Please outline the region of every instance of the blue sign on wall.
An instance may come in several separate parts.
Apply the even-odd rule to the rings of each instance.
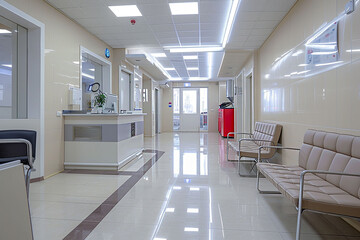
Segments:
[[[110,52],[108,48],[105,49],[105,54],[106,58],[109,58],[110,56]]]

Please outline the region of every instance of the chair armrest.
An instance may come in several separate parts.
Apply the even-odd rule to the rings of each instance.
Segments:
[[[227,135],[227,140],[231,134],[238,135],[245,135],[252,136],[253,134],[252,133],[248,133],[236,132],[229,132]]]
[[[298,148],[290,147],[274,146],[260,146],[258,152],[258,161],[261,162],[261,149],[266,148],[280,149],[289,150],[293,150],[300,151],[300,149]]]
[[[20,138],[18,139],[0,139],[0,144],[7,143],[22,143],[26,144],[27,148],[27,153],[28,161],[30,168],[33,168],[33,164],[32,151],[32,146],[31,142],[25,139]]]
[[[242,141],[253,141],[253,142],[257,141],[268,142],[273,143],[273,141],[261,139],[247,138],[243,138],[239,140],[239,148],[240,146]]]

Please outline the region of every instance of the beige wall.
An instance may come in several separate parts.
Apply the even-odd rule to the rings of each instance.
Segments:
[[[172,132],[173,130],[173,109],[169,107],[169,102],[173,103],[172,83],[170,83],[170,87],[164,88],[162,92],[162,101],[159,103],[161,104],[160,107],[162,112],[161,117],[162,120],[160,121],[162,122],[161,126],[162,132]]]
[[[261,102],[257,108],[258,120],[279,123],[283,125],[282,142],[283,146],[300,146],[305,131],[310,128],[349,134],[360,135],[360,108],[356,106],[360,105],[360,52],[346,52],[350,49],[360,49],[360,5],[358,1],[355,12],[341,19],[339,23],[339,35],[340,61],[344,62],[343,66],[309,77],[287,78],[283,76],[292,68],[297,67],[299,63],[304,62],[305,56],[291,57],[280,60],[278,64],[273,64],[274,60],[292,48],[303,45],[304,40],[308,37],[324,23],[332,20],[342,12],[348,0],[299,0],[289,13],[261,48],[258,57],[260,81],[256,84],[258,98]],[[297,155],[283,152],[283,162],[290,164],[296,164]],[[264,96],[264,91],[272,91],[274,97],[268,103],[271,109],[266,110],[266,102]],[[267,79],[264,74],[271,74]]]
[[[80,51],[80,45],[103,57],[105,48],[109,48],[112,55],[113,51],[110,47],[80,26],[69,19],[42,0],[8,0],[9,3],[31,16],[45,24],[45,48],[53,50],[45,55],[45,152],[44,169],[45,177],[57,172],[63,170],[64,155],[63,124],[62,118],[56,117],[56,112],[64,109],[68,109],[68,91],[69,85],[79,86],[79,65],[73,63],[73,61],[79,61]],[[110,61],[113,61],[111,56]]]

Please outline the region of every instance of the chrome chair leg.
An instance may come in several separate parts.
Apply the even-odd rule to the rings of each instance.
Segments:
[[[256,160],[241,160],[241,157],[239,157],[238,162],[238,172],[239,176],[244,177],[256,177],[256,173],[255,175],[253,174],[241,174],[241,163],[254,163],[254,164],[250,170],[249,173],[251,173],[253,171],[254,167],[256,164]]]
[[[28,199],[29,199],[29,195],[30,183],[30,177],[32,170],[32,168],[29,168],[26,172],[25,180],[26,184],[26,188],[27,194]]]
[[[257,189],[260,194],[281,194],[281,192],[277,191],[264,191],[260,189],[260,174],[261,174],[260,170],[257,170],[257,176],[256,174],[257,179],[256,184]]]
[[[296,236],[296,240],[300,240],[301,226],[301,218],[303,210],[299,208],[298,209],[297,221]]]

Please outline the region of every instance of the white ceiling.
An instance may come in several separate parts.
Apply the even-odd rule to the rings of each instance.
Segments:
[[[176,68],[176,71],[168,71],[169,75],[173,78],[180,78],[186,80],[193,77],[202,78],[217,78],[224,52],[204,53],[194,53],[199,56],[199,60],[183,60],[183,55],[195,55],[193,54],[171,53],[162,48],[166,46],[213,45],[221,45],[225,27],[232,0],[45,0],[53,6],[84,27],[92,33],[114,48],[128,48],[130,53],[156,53],[165,52],[168,57],[156,59],[166,68]],[[242,0],[235,21],[231,36],[225,50],[245,50],[259,48],[297,0]],[[174,2],[192,2],[199,1],[199,15],[171,15],[169,3]],[[128,5],[136,4],[143,16],[131,18],[130,17],[118,18],[111,12],[108,6],[117,5]],[[187,71],[186,67],[199,67],[199,71]],[[136,24],[131,26],[130,19],[136,19]]]

